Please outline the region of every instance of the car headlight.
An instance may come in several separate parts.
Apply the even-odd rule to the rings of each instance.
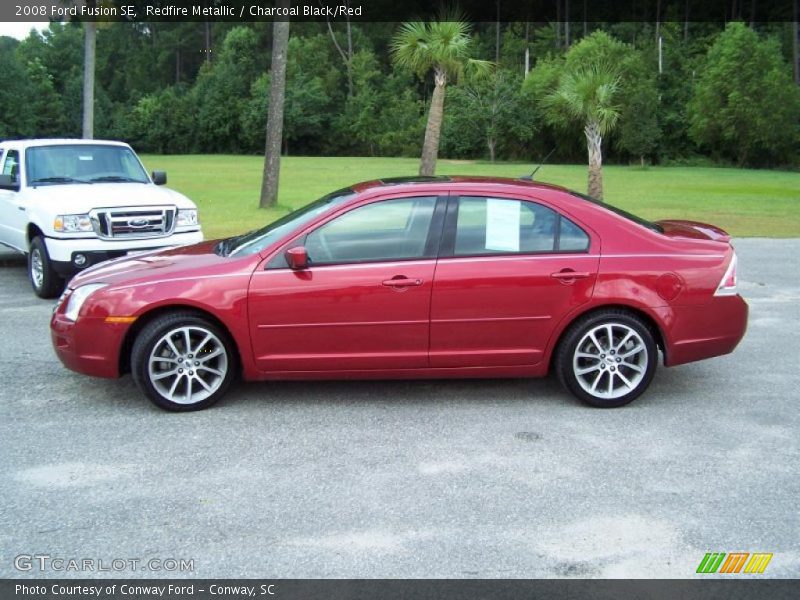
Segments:
[[[81,308],[89,296],[98,290],[107,286],[109,284],[101,283],[87,284],[74,289],[69,297],[66,309],[64,313],[64,317],[72,321],[76,321]]]
[[[89,232],[93,231],[93,226],[90,218],[88,214],[74,214],[72,215],[60,215],[55,218],[54,223],[54,230],[58,232],[70,233],[73,232]]]
[[[180,227],[181,226],[192,226],[198,224],[198,213],[197,209],[179,209],[178,211],[176,224]]]

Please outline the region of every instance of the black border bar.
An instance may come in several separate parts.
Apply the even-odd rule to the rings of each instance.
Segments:
[[[469,20],[475,22],[522,22],[545,23],[559,21],[598,23],[642,21],[651,22],[659,21],[722,22],[737,20],[748,22],[790,22],[797,19],[796,13],[798,0],[637,0],[633,1],[607,0],[452,0],[312,0],[291,0],[290,21],[310,21],[397,22],[415,19],[428,20],[434,18],[442,4],[456,4]],[[12,22],[62,20],[132,21],[139,22],[174,21],[212,21],[245,22],[282,20],[288,17],[278,14],[285,4],[282,0],[3,0],[0,4],[0,21]],[[85,7],[92,2],[107,12],[100,15],[87,14]]]
[[[716,600],[793,600],[800,597],[800,579],[760,579],[740,577],[732,578],[700,578],[688,580],[488,580],[484,579],[450,580],[413,579],[409,580],[286,579],[198,580],[51,579],[0,580],[0,598],[7,600],[33,599],[40,600],[83,600],[90,598],[105,600],[155,600],[161,598],[176,600],[238,600],[252,597],[267,600],[493,600],[517,599],[568,600],[587,598],[602,600],[647,599]],[[254,595],[249,595],[243,588],[253,588]],[[148,588],[162,591],[142,592]]]

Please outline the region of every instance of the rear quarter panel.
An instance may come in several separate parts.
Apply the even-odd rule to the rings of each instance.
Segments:
[[[670,348],[687,334],[692,325],[678,314],[688,314],[682,307],[704,307],[714,299],[714,293],[733,252],[729,244],[718,241],[667,237],[585,201],[573,200],[571,196],[554,192],[553,205],[584,227],[591,227],[599,236],[602,246],[598,275],[591,300],[565,316],[555,328],[549,342],[546,356],[549,362],[560,337],[567,327],[583,314],[605,307],[627,307],[643,313],[657,326],[665,348],[665,362],[669,364]],[[693,314],[704,314],[702,308]]]

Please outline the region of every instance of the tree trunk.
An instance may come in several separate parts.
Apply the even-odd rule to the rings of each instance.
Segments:
[[[588,195],[598,200],[603,200],[602,169],[602,137],[600,133],[599,125],[595,122],[591,121],[587,123],[584,130],[587,142],[588,161],[589,165],[588,178]]]
[[[526,78],[529,73],[530,69],[530,59],[529,36],[529,29],[530,23],[526,21],[525,26],[525,42],[524,65],[524,73]]]
[[[91,140],[94,136],[94,102],[95,80],[96,36],[97,27],[95,22],[86,21],[84,24],[85,41],[84,48],[83,100],[82,131],[82,138]]]
[[[330,22],[330,20],[326,15],[326,22],[328,30],[332,40],[344,63],[346,68],[348,87],[348,99],[354,95],[354,80],[352,64],[353,58],[352,31],[349,16],[346,17],[346,34],[348,47],[346,53],[339,44]],[[347,0],[346,5],[349,9],[349,0]]]
[[[555,44],[556,48],[561,48],[561,4],[562,0],[556,0],[556,11],[555,34]]]
[[[583,35],[585,38],[588,34],[587,19],[587,0],[583,0]]]
[[[565,47],[569,50],[570,44],[570,29],[569,6],[569,0],[565,0],[564,10],[565,16],[564,14],[565,28]]]
[[[446,72],[437,67],[434,74],[435,86],[432,97],[425,134],[419,173],[422,176],[433,176],[435,172],[438,153],[440,134],[443,117],[444,103],[447,80]]]
[[[741,145],[738,154],[737,165],[739,168],[743,168],[747,165],[749,157],[749,150],[746,145]]]
[[[204,27],[205,58],[206,62],[210,63],[212,59],[212,40],[211,23],[205,20]]]
[[[347,57],[348,57],[347,64],[348,86],[349,94],[352,98],[354,92],[353,73],[353,45],[351,24],[349,14],[346,17],[346,29],[348,46]],[[351,1],[347,0],[346,6],[349,10],[350,2]]]
[[[493,137],[489,137],[487,140],[487,145],[489,150],[490,160],[491,163],[494,163],[496,158],[496,139]]]
[[[268,113],[264,163],[260,203],[261,209],[273,206],[277,203],[280,165],[280,153],[283,134],[284,106],[287,56],[289,33],[289,21],[276,21],[273,25],[273,41],[271,65],[270,98]],[[285,0],[280,2],[278,6],[288,8],[290,3]]]
[[[657,0],[656,4],[655,25],[655,40],[657,44],[660,36],[660,12],[661,4],[660,0]]]
[[[690,11],[689,0],[685,0],[684,26],[684,30],[683,35],[684,42],[688,40],[689,32],[689,17]]]
[[[796,84],[800,86],[800,31],[798,27],[798,23],[800,8],[800,0],[794,0],[793,5],[793,22],[792,27],[793,45],[793,63],[794,79]]]
[[[500,9],[500,0],[496,0],[496,26],[495,53],[495,64],[499,66],[500,60],[501,34]]]

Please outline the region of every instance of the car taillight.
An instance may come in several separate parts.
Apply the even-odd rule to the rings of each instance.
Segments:
[[[735,295],[737,292],[737,257],[734,251],[730,263],[715,293],[715,296],[720,296]]]

